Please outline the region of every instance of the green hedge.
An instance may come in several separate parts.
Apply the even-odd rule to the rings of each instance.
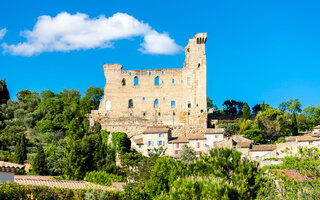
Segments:
[[[69,200],[80,200],[85,199],[83,200],[100,199],[108,199],[117,200],[123,199],[125,193],[121,192],[112,190],[104,190],[82,189],[77,189],[71,190],[73,189],[57,188],[53,188],[45,186],[39,186],[21,185],[14,183],[8,183],[4,184],[0,183],[0,199],[3,200],[44,200],[58,200],[62,199]]]
[[[125,177],[113,174],[110,174],[106,172],[102,171],[93,171],[91,172],[87,172],[86,175],[85,179],[86,181],[102,185],[107,186],[108,186],[112,183],[110,182],[121,182],[126,181]]]

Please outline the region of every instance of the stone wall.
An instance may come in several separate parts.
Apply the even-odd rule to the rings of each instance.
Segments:
[[[177,126],[176,131],[172,135],[189,134],[190,130],[194,128],[199,130],[207,127],[207,97],[206,64],[205,43],[207,38],[206,33],[199,33],[193,38],[189,39],[189,42],[185,49],[186,58],[182,68],[174,69],[131,70],[122,70],[121,64],[107,64],[103,66],[106,82],[104,90],[104,96],[100,103],[99,110],[92,112],[91,119],[102,124],[102,128],[112,132],[117,131],[126,132],[129,136],[136,135],[142,132],[145,127],[152,125],[164,125]]]

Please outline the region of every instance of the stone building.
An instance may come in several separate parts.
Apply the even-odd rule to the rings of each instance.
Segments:
[[[106,82],[104,89],[104,96],[100,103],[99,109],[91,112],[90,121],[92,126],[96,120],[100,123],[103,129],[113,132],[119,131],[127,133],[129,137],[140,134],[149,126],[169,125],[174,135],[198,133],[207,128],[207,99],[206,62],[205,45],[207,38],[207,33],[198,33],[195,37],[190,39],[185,49],[185,53],[186,57],[182,68],[172,69],[131,70],[123,70],[121,64],[106,64],[103,66]]]

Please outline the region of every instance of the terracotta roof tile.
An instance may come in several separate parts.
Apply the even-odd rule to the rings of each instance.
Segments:
[[[278,169],[270,169],[269,171],[280,175],[284,175],[291,180],[300,181],[298,182],[310,181],[316,178],[317,177],[311,176],[304,175],[297,171],[292,169],[282,169],[284,170]]]
[[[17,171],[24,168],[26,166],[19,164],[9,162],[1,161],[0,162],[0,168],[13,169]]]
[[[180,137],[176,137],[170,138],[172,139],[167,142],[169,143],[188,143],[188,139],[187,138],[183,136],[178,136]]]
[[[225,129],[223,128],[211,128],[213,129],[208,128],[208,130],[207,128],[205,134],[224,134],[225,133]]]
[[[206,139],[204,136],[204,134],[191,134],[186,137],[190,140],[201,139]]]
[[[143,138],[137,138],[139,139],[135,139],[134,141],[136,144],[137,145],[143,145]]]
[[[84,181],[77,181],[57,180],[49,180],[48,177],[34,176],[14,176],[15,182],[19,184],[26,185],[34,185],[45,186],[62,188],[77,189],[83,189],[87,188],[96,189],[103,189],[101,190],[110,189],[114,189],[112,188],[103,186]]]
[[[236,147],[241,148],[249,148],[251,146],[252,142],[250,141],[247,141],[243,142],[237,142]]]
[[[313,128],[315,129],[320,129],[320,125],[319,125],[315,127]]]
[[[276,149],[277,148],[276,145],[252,145],[252,147],[251,151],[272,151]]]
[[[286,137],[287,142],[300,142],[315,141],[320,141],[320,138],[314,137],[313,138],[314,134],[313,136],[292,136]]]

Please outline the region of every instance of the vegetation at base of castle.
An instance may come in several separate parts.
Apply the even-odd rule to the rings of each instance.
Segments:
[[[126,178],[124,176],[120,176],[115,174],[111,174],[103,171],[90,171],[92,172],[87,172],[85,178],[86,181],[102,185],[107,186],[111,186],[109,185],[113,182],[126,182]]]
[[[128,175],[128,179],[133,181],[127,185],[125,190],[127,195],[133,197],[129,199],[161,199],[165,198],[190,199],[187,197],[194,196],[203,199],[234,199],[235,195],[239,199],[254,199],[257,195],[256,191],[259,189],[260,177],[260,173],[257,163],[249,161],[245,158],[241,158],[241,153],[231,149],[222,149],[213,149],[209,154],[203,154],[198,158],[193,161],[184,162],[183,160],[165,156],[157,158],[151,168],[149,177],[145,175],[144,179],[137,178],[133,179]],[[207,196],[202,196],[205,192]],[[206,193],[210,190],[214,191]],[[224,182],[224,184],[219,183]]]
[[[285,157],[282,164],[280,165],[264,166],[263,171],[268,170],[269,172],[264,174],[264,179],[258,193],[257,199],[301,199],[305,200],[310,199],[320,199],[320,174],[319,170],[320,162],[320,152],[318,148],[312,147],[314,148],[300,148],[298,154]],[[294,170],[300,173],[304,180],[295,179],[286,175],[285,170]]]
[[[124,199],[125,193],[114,190],[106,190],[84,189],[75,189],[53,188],[45,186],[39,186],[21,185],[13,183],[8,183],[4,184],[0,183],[0,200],[17,200],[24,199],[22,200],[40,199],[61,200],[59,199],[78,200],[92,200],[96,199],[103,200],[110,200],[108,199],[117,200]]]

